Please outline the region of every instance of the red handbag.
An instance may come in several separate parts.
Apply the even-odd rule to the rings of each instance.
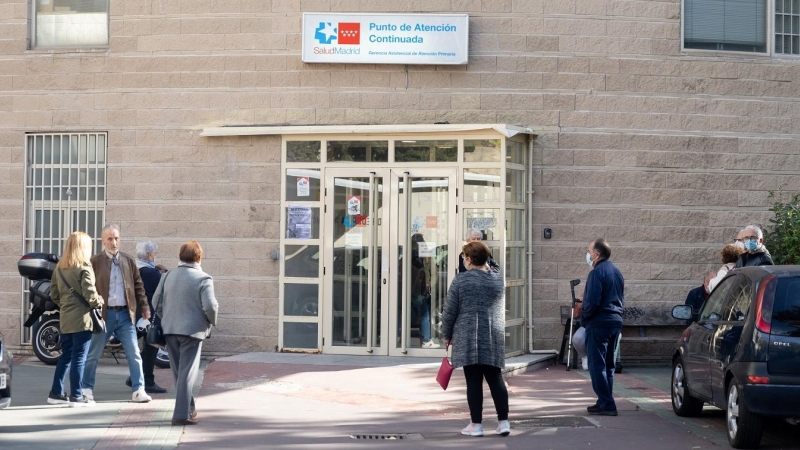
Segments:
[[[443,389],[446,390],[449,384],[452,373],[454,369],[452,365],[447,356],[447,352],[449,348],[449,344],[446,348],[446,353],[442,360],[442,362],[437,374],[436,380]]]

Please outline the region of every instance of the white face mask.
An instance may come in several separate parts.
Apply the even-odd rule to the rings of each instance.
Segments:
[[[591,267],[593,266],[593,262],[591,256],[592,255],[588,252],[587,251],[585,258],[586,261],[589,266]]]
[[[735,245],[741,249],[745,249],[745,246],[743,241],[737,241],[733,243]]]

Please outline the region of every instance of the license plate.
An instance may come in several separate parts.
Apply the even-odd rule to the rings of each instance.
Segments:
[[[0,389],[5,389],[6,387],[6,374],[0,374]]]

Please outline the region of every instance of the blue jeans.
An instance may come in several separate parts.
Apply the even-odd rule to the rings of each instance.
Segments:
[[[94,390],[97,365],[105,347],[112,334],[121,342],[127,359],[133,392],[144,387],[144,383],[142,367],[142,361],[138,346],[138,340],[135,327],[127,310],[119,311],[108,309],[106,315],[106,333],[93,334],[88,357],[86,363],[82,387]]]
[[[82,395],[82,383],[86,361],[89,350],[89,344],[92,337],[91,331],[62,334],[61,339],[62,353],[58,360],[51,389],[51,394],[64,395],[64,384],[68,369],[70,376],[70,396],[74,398],[80,398]]]
[[[588,358],[588,365],[593,389],[598,397],[597,406],[603,411],[616,411],[616,405],[612,395],[615,364],[614,355],[617,336],[621,331],[621,327],[605,327],[595,328],[586,328],[586,350]]]
[[[414,295],[412,302],[412,310],[419,319],[419,326],[420,334],[422,338],[422,342],[427,342],[431,340],[430,301],[430,297],[424,297],[421,295]]]

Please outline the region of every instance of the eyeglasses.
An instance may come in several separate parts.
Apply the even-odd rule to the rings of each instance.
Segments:
[[[757,241],[759,238],[756,236],[744,236],[743,239],[745,241],[749,240],[750,241]]]
[[[735,238],[733,241],[734,243],[739,242],[743,242],[743,239]]]

